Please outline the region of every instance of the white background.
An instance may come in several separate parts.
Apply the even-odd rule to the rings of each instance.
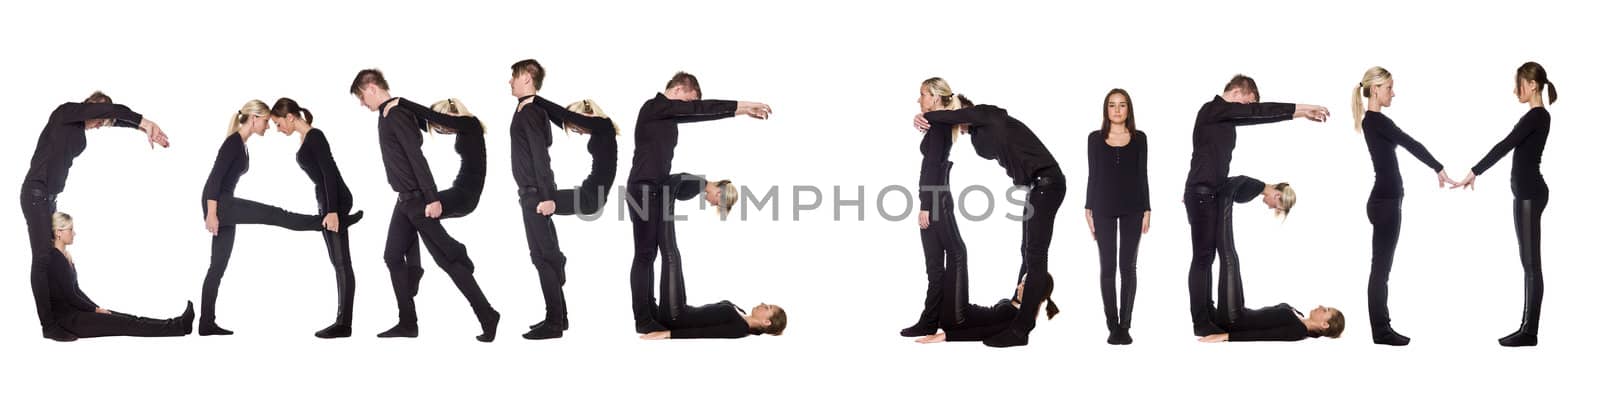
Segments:
[[[10,3],[4,11],[0,111],[9,131],[0,181],[20,182],[40,127],[53,107],[99,89],[165,127],[174,145],[154,152],[132,130],[93,130],[58,206],[76,216],[82,287],[110,309],[156,317],[176,316],[185,300],[197,300],[210,249],[196,202],[230,114],[248,99],[294,98],[314,112],[367,219],[352,229],[357,279],[355,337],[325,342],[310,335],[334,318],[334,281],[319,235],[262,227],[242,227],[220,298],[219,322],[239,333],[231,337],[107,338],[63,344],[39,338],[27,283],[24,223],[15,209],[0,212],[0,240],[11,265],[0,286],[0,371],[6,392],[177,394],[405,394],[628,391],[650,394],[810,394],[817,391],[1047,392],[1055,394],[1104,391],[1353,394],[1435,391],[1575,393],[1594,351],[1595,260],[1585,249],[1595,215],[1583,155],[1594,146],[1592,20],[1577,2],[1508,1],[1438,5],[1403,2],[1007,4],[747,3],[369,3],[289,1],[153,7],[128,3]],[[618,180],[626,178],[636,109],[680,69],[699,75],[707,98],[758,100],[774,106],[772,120],[736,119],[684,126],[674,168],[780,191],[780,222],[767,209],[746,221],[717,223],[707,211],[693,211],[679,229],[692,302],[780,303],[791,312],[789,333],[729,341],[639,342],[631,331],[627,287],[632,232],[612,201],[602,221],[557,220],[568,265],[572,328],[562,340],[532,342],[517,338],[543,309],[514,199],[504,132],[515,103],[506,86],[510,63],[532,56],[549,69],[543,93],[561,104],[593,97],[623,126]],[[939,75],[979,102],[1004,106],[1042,137],[1070,179],[1051,254],[1063,316],[1040,325],[1028,347],[996,351],[974,343],[921,346],[896,335],[919,311],[925,278],[915,221],[875,217],[879,188],[916,183],[919,135],[909,127],[920,80]],[[1514,68],[1529,59],[1543,63],[1565,96],[1550,108],[1554,121],[1543,169],[1553,193],[1544,221],[1545,307],[1540,347],[1506,350],[1494,342],[1519,324],[1522,284],[1510,214],[1509,156],[1481,177],[1477,192],[1435,190],[1428,168],[1401,153],[1409,194],[1390,295],[1395,327],[1416,340],[1405,349],[1371,345],[1365,307],[1371,231],[1363,207],[1373,178],[1362,138],[1351,129],[1349,93],[1367,67],[1382,64],[1395,74],[1398,95],[1390,115],[1460,178],[1528,110],[1511,95]],[[396,94],[423,103],[458,97],[489,124],[489,182],[477,213],[445,225],[468,246],[487,296],[503,314],[500,341],[481,345],[469,308],[430,258],[419,298],[420,339],[376,340],[394,320],[394,301],[380,253],[393,194],[385,182],[375,140],[375,119],[346,90],[357,69],[381,67]],[[1185,281],[1190,247],[1180,199],[1194,112],[1236,72],[1254,76],[1268,101],[1322,104],[1335,112],[1328,124],[1295,121],[1242,129],[1232,173],[1293,182],[1302,199],[1284,224],[1252,203],[1235,220],[1251,303],[1344,308],[1351,325],[1342,340],[1204,346],[1190,337]],[[1100,100],[1114,86],[1131,90],[1140,129],[1150,135],[1153,226],[1141,249],[1133,346],[1106,346],[1095,254],[1081,215],[1085,134],[1100,124]],[[272,132],[249,142],[253,163],[237,195],[305,212],[316,209],[311,184],[292,161],[297,142]],[[961,224],[972,259],[973,300],[984,304],[1007,295],[1018,265],[1019,225],[997,217]],[[792,217],[794,184],[845,187],[866,186],[868,220],[833,221],[829,207]],[[1003,169],[974,155],[963,137],[954,153],[954,184],[1007,188]],[[558,183],[574,186],[589,172],[584,136],[558,136],[552,151]],[[425,144],[437,181],[448,184],[459,164],[447,136]],[[910,205],[898,194],[882,202],[895,214]],[[1018,211],[1002,200],[996,214]]]

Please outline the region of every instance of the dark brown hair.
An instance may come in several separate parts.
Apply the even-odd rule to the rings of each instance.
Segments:
[[[675,87],[683,86],[697,93],[702,93],[700,86],[697,79],[694,75],[679,70],[671,79],[665,88],[669,90]]]
[[[82,103],[91,104],[109,104],[113,103],[111,98],[107,95],[100,91],[94,91],[90,96],[85,99]]]
[[[1126,90],[1119,88],[1115,88],[1108,92],[1102,104],[1103,121],[1101,130],[1106,138],[1109,138],[1111,123],[1109,116],[1109,102],[1112,96],[1120,94],[1127,100],[1128,106],[1127,116],[1125,122],[1126,127],[1130,134],[1136,131],[1135,124],[1133,101]]]
[[[313,116],[310,111],[302,107],[295,101],[289,98],[279,98],[271,108],[270,112],[271,116],[278,117],[286,117],[291,114],[295,115],[306,122],[307,124],[311,124],[313,120]]]
[[[533,59],[525,59],[514,63],[511,67],[514,77],[523,74],[529,74],[532,78],[536,90],[542,89],[542,82],[546,74],[545,70],[539,62]]]
[[[1339,338],[1344,330],[1346,325],[1345,317],[1341,310],[1329,308],[1335,312],[1328,321],[1328,326],[1325,330],[1319,331],[1308,331],[1308,335],[1315,338],[1325,337],[1335,338]]]
[[[776,336],[781,336],[787,325],[787,320],[786,311],[781,307],[777,306],[773,306],[773,312],[770,321],[770,325],[752,330],[753,333],[758,335],[765,334]]]
[[[1254,95],[1258,101],[1261,96],[1256,83],[1254,79],[1242,74],[1238,74],[1232,77],[1224,89],[1224,92],[1237,88],[1241,88],[1244,93]]]
[[[1535,90],[1541,89],[1547,90],[1549,95],[1549,103],[1552,104],[1557,100],[1557,93],[1554,85],[1549,81],[1546,70],[1539,63],[1530,61],[1523,64],[1517,70],[1517,78],[1534,82],[1539,86]]]
[[[369,84],[374,84],[385,91],[389,90],[389,86],[381,71],[377,69],[366,69],[359,72],[353,81],[350,88],[350,94],[359,96],[362,88]]]

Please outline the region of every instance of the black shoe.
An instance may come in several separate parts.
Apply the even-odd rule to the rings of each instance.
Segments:
[[[1536,334],[1526,332],[1522,330],[1517,331],[1499,340],[1500,345],[1508,347],[1521,347],[1536,346],[1538,342]]]
[[[530,331],[522,335],[523,338],[531,340],[539,340],[561,338],[564,333],[565,325],[552,322],[547,320],[531,327]]]
[[[1014,329],[1009,329],[983,340],[983,344],[990,347],[1001,348],[1019,346],[1024,346],[1028,344],[1028,335]]]
[[[1209,322],[1202,324],[1198,324],[1194,326],[1194,335],[1198,337],[1203,337],[1215,334],[1227,333],[1226,331]]]
[[[70,342],[78,339],[77,335],[74,335],[57,325],[53,325],[43,330],[42,335],[45,338],[60,342]]]
[[[414,323],[398,323],[390,329],[377,335],[378,338],[396,338],[400,337],[407,338],[416,338],[418,335],[418,326]]]
[[[1107,341],[1108,344],[1115,345],[1128,345],[1133,342],[1131,335],[1127,329],[1123,328],[1119,328],[1113,331],[1112,331]]]
[[[187,303],[185,312],[180,317],[180,327],[184,330],[183,335],[190,335],[193,331],[193,323],[195,318],[195,314],[192,301]]]
[[[200,336],[223,335],[230,335],[234,334],[232,331],[222,328],[213,321],[202,321],[198,328],[199,328],[198,332]]]
[[[481,342],[492,342],[496,336],[498,323],[501,316],[497,311],[490,309],[486,314],[478,316],[483,333],[475,338]]]
[[[1373,340],[1375,344],[1394,346],[1405,346],[1409,344],[1410,338],[1400,334],[1391,329],[1380,329],[1373,332]]]
[[[316,338],[326,339],[343,338],[351,336],[352,332],[351,326],[347,324],[342,324],[336,323],[318,331],[314,334]]]
[[[652,319],[648,320],[636,320],[636,333],[641,334],[647,334],[652,332],[667,331],[668,329],[659,323]]]
[[[900,331],[900,336],[905,337],[918,337],[932,335],[937,333],[938,328],[936,324],[923,323],[919,323],[912,326],[905,328]]]
[[[360,221],[364,216],[364,211],[357,211],[346,216],[344,222],[340,225],[341,229],[345,227],[352,226]]]

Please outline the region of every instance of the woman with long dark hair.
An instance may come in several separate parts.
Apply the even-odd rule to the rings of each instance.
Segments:
[[[1475,188],[1475,179],[1511,151],[1515,150],[1512,166],[1511,187],[1513,194],[1513,217],[1524,274],[1524,311],[1521,327],[1515,332],[1498,340],[1501,345],[1509,347],[1537,346],[1537,336],[1544,289],[1542,273],[1541,246],[1542,214],[1548,202],[1549,189],[1540,171],[1540,164],[1549,134],[1551,117],[1545,106],[1544,93],[1548,92],[1550,104],[1557,100],[1557,93],[1544,68],[1536,62],[1527,62],[1516,70],[1514,93],[1520,102],[1528,105],[1529,109],[1514,127],[1510,134],[1492,148],[1455,187]]]
[[[1103,100],[1103,119],[1101,129],[1089,134],[1086,146],[1089,171],[1085,205],[1085,216],[1092,238],[1096,240],[1100,261],[1100,284],[1108,334],[1107,343],[1115,345],[1131,344],[1131,317],[1137,282],[1136,271],[1138,248],[1141,235],[1148,232],[1151,217],[1148,180],[1148,145],[1145,133],[1136,129],[1132,102],[1127,90],[1112,89]],[[1117,277],[1120,269],[1121,280],[1120,309],[1118,304]]]

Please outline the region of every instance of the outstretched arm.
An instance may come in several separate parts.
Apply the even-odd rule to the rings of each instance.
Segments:
[[[566,124],[572,124],[590,131],[614,130],[612,121],[608,118],[585,115],[580,113],[574,112],[551,101],[542,96],[536,96],[532,104],[544,110],[552,124],[562,128]]]

